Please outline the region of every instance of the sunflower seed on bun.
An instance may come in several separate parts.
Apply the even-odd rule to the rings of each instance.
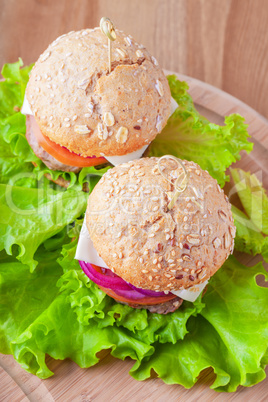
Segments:
[[[62,170],[68,170],[68,165],[78,167],[102,164],[116,157],[116,163],[141,157],[145,149],[166,124],[171,111],[171,95],[167,79],[156,61],[143,46],[121,31],[116,30],[116,39],[112,44],[112,70],[109,74],[107,47],[107,38],[99,28],[71,32],[56,39],[41,55],[32,69],[26,91],[26,99],[23,112],[30,115],[27,121],[27,138],[35,153],[47,164],[49,159],[49,167],[53,170],[53,158],[56,159],[55,169],[61,168],[57,162],[62,162]],[[37,144],[53,157],[44,156],[42,150],[37,151]]]
[[[227,197],[214,179],[194,162],[175,160],[168,156],[161,158],[145,158],[120,165],[108,171],[97,184],[89,197],[86,219],[88,233],[99,256],[109,269],[125,281],[139,289],[169,293],[182,297],[180,292],[190,291],[197,292],[222,265],[233,250],[235,230],[230,204]],[[187,173],[187,180],[184,190],[177,194],[174,202],[174,195],[177,189],[177,182],[184,169]],[[139,302],[127,304],[141,308]]]

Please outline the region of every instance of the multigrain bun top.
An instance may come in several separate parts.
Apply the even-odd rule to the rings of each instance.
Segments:
[[[116,30],[117,39],[112,43],[112,72],[108,72],[108,61],[107,38],[98,28],[69,33],[56,39],[39,58],[32,70],[26,93],[27,98],[41,131],[53,141],[83,156],[101,156],[124,155],[135,151],[150,143],[166,124],[170,111],[171,96],[169,87],[166,77],[156,61],[143,46],[139,44],[130,36],[125,35],[122,31]]]
[[[125,280],[137,287],[159,291],[179,290],[204,282],[220,268],[233,249],[235,230],[229,201],[214,179],[193,162],[181,161],[188,171],[188,183],[184,192],[180,194],[172,209],[168,209],[168,205],[174,193],[174,187],[160,174],[157,163],[160,158],[146,158],[118,166],[108,171],[95,187],[89,198],[86,216],[87,227],[95,248],[108,267]],[[173,160],[165,159],[163,174],[174,183],[177,177],[182,171],[182,167]]]

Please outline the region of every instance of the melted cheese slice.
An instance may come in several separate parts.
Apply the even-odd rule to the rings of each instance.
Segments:
[[[115,166],[137,159],[141,158],[141,157],[145,151],[149,144],[144,146],[140,149],[131,153],[125,155],[117,156],[110,156],[104,155],[105,159],[106,159],[112,164]],[[21,109],[21,113],[26,115],[30,115],[34,116],[29,103],[25,94],[24,99],[24,101]],[[177,102],[172,98],[171,97],[170,116],[171,116],[178,106]]]
[[[95,249],[86,225],[86,217],[84,220],[81,231],[76,251],[75,259],[84,261],[105,268],[109,268],[103,260],[98,254],[96,249]],[[187,301],[194,302],[206,286],[208,282],[207,280],[201,284],[191,287],[186,290],[172,291],[173,294]]]

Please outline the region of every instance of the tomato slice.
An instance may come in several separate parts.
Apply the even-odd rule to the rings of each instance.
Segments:
[[[38,125],[34,116],[28,115],[29,123],[38,143],[43,149],[60,162],[67,165],[71,166],[82,167],[87,167],[94,166],[102,164],[107,163],[107,160],[103,157],[83,157],[77,154],[70,151],[66,148],[50,140],[47,136],[43,135]]]
[[[163,303],[171,300],[177,297],[176,295],[169,295],[156,297],[152,297],[144,296],[145,297],[136,301],[135,300],[126,298],[117,294],[117,293],[110,289],[105,288],[101,287],[103,286],[97,285],[100,289],[104,291],[107,295],[111,297],[117,301],[120,301],[126,303],[130,305],[155,305]]]

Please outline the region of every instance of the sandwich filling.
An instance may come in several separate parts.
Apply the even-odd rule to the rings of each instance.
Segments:
[[[123,280],[109,269],[99,267],[83,261],[79,261],[81,267],[85,274],[102,290],[108,295],[117,301],[135,308],[145,308],[152,312],[156,312],[159,314],[166,314],[174,311],[179,308],[183,301],[183,300],[170,292],[156,292],[137,288]]]
[[[43,161],[43,162],[49,169],[66,171],[78,173],[83,167],[87,167],[101,165],[109,162],[115,166],[133,160],[141,158],[148,145],[143,146],[141,149],[125,155],[117,156],[107,156],[107,155],[99,157],[93,156],[83,157],[52,141],[47,136],[43,135],[37,123],[26,96],[25,95],[21,113],[26,115],[26,137],[36,156]],[[172,97],[171,99],[170,115],[172,115],[178,106],[177,102]]]
[[[158,312],[163,310],[162,314],[174,311],[182,304],[183,300],[194,302],[207,285],[208,281],[206,281],[200,284],[187,289],[169,292],[170,291],[161,292],[138,288],[125,281],[113,272],[106,264],[97,252],[90,237],[90,235],[86,225],[86,221],[84,220],[79,239],[76,252],[75,259],[79,260],[80,265],[86,275],[102,289],[108,295],[118,301],[125,303],[135,308],[146,308],[153,312]],[[152,309],[146,306],[154,306],[156,305],[161,305],[158,311],[152,311]]]
[[[52,141],[46,136],[43,135],[34,117],[35,116],[27,115],[26,118],[26,136],[27,140],[33,151],[38,158],[42,160],[47,167],[52,170],[58,170],[78,173],[83,167],[94,166],[102,164],[107,163],[106,159],[102,157],[89,157],[85,158],[68,150],[68,149],[57,144]]]

